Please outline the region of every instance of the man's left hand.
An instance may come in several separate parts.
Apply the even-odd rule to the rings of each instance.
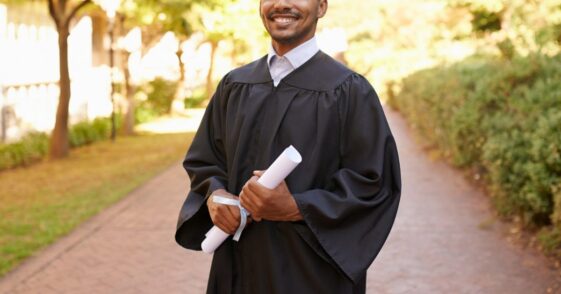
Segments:
[[[293,197],[284,181],[272,190],[265,187],[257,182],[263,171],[254,171],[254,176],[245,184],[239,197],[241,205],[250,212],[253,220],[260,221],[263,219],[275,221],[295,221],[302,220],[303,218]]]

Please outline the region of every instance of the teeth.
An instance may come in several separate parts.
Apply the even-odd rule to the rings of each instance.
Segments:
[[[295,20],[292,18],[275,18],[275,20],[276,22],[285,23],[293,22]]]

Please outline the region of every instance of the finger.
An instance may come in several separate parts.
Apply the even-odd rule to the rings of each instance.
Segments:
[[[240,198],[240,205],[246,210],[250,213],[254,210],[253,209],[252,205],[248,200],[246,197],[242,197],[244,198]]]
[[[233,216],[229,209],[229,206],[224,205],[220,205],[220,206],[217,210],[216,216],[217,220],[223,224],[227,230],[231,232],[232,231],[236,229],[237,229],[238,224],[238,220]]]
[[[251,206],[252,206],[252,202],[250,196],[251,192],[244,188],[245,190],[240,193],[239,201],[240,201],[241,206],[247,209]],[[245,191],[246,193],[243,192]]]
[[[236,226],[238,226],[240,222],[241,216],[240,208],[236,206],[227,206],[229,217],[233,222]]]
[[[269,192],[270,192],[270,189],[269,189],[258,182],[258,178],[256,175],[249,180],[247,184],[247,189],[251,191],[255,194],[261,197],[265,195]]]
[[[280,185],[275,188],[282,191],[287,190],[288,190],[288,185],[287,187],[286,181],[283,181],[279,184]]]
[[[259,177],[255,175],[253,176],[249,179],[248,183],[257,183],[257,182],[259,179]]]
[[[255,170],[254,172],[253,170],[253,175],[258,176],[256,177],[261,177],[264,173],[266,171],[260,170]]]
[[[240,223],[239,218],[240,217],[236,218],[231,211],[228,211],[224,217],[224,221],[231,232],[235,232],[239,226]]]
[[[210,195],[207,200],[206,202],[207,208],[208,206],[209,211],[213,209],[215,205],[214,201],[213,203],[213,197],[215,196],[211,195]]]
[[[234,221],[234,222],[239,224],[240,218],[241,218],[241,214],[239,208],[236,206],[228,206],[228,210],[230,218]]]
[[[215,222],[214,221],[214,225],[221,229],[222,231],[227,233],[230,234],[231,234],[231,229],[223,222],[219,219]]]
[[[221,217],[220,213],[216,212],[217,213],[211,214],[211,216],[212,222],[223,231],[225,232],[229,232],[229,227],[222,216]]]
[[[246,189],[246,193],[241,192],[240,197],[240,205],[250,213],[249,220],[251,220],[258,219],[260,222],[261,218],[257,215],[259,214],[258,207],[256,203],[256,202],[260,201],[252,191]]]
[[[240,202],[243,208],[244,207],[251,214],[258,214],[258,209],[260,201],[253,191],[247,190],[246,193],[242,193],[243,196],[241,197]]]
[[[216,222],[219,217],[218,216],[218,207],[217,209],[216,204],[213,204],[209,203],[208,206],[208,210],[211,218],[214,224]]]

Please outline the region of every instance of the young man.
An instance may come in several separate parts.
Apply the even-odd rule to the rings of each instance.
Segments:
[[[191,189],[180,213],[176,235],[177,242],[186,248],[200,250],[205,233],[214,225],[233,235],[241,221],[238,207],[219,204],[212,201],[215,195],[239,198],[241,205],[251,213],[252,222],[247,226],[238,242],[228,239],[214,252],[207,293],[365,293],[366,271],[382,247],[391,229],[399,204],[401,184],[397,150],[377,95],[365,79],[318,50],[314,36],[318,19],[326,15],[328,0],[260,0],[260,16],[273,41],[270,53],[257,61],[232,71],[223,78],[207,109],[200,127],[183,163],[191,179]],[[289,144],[300,151],[304,161],[276,189],[270,190],[257,183],[257,178]]]

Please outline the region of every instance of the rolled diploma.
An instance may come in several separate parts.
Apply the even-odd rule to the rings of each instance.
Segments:
[[[269,189],[273,189],[277,187],[294,169],[302,160],[302,156],[298,152],[292,145],[285,149],[257,181],[260,184]],[[224,242],[229,235],[216,226],[214,226],[205,234],[206,238],[201,245],[203,252],[208,253],[213,253],[216,249],[219,246]]]

